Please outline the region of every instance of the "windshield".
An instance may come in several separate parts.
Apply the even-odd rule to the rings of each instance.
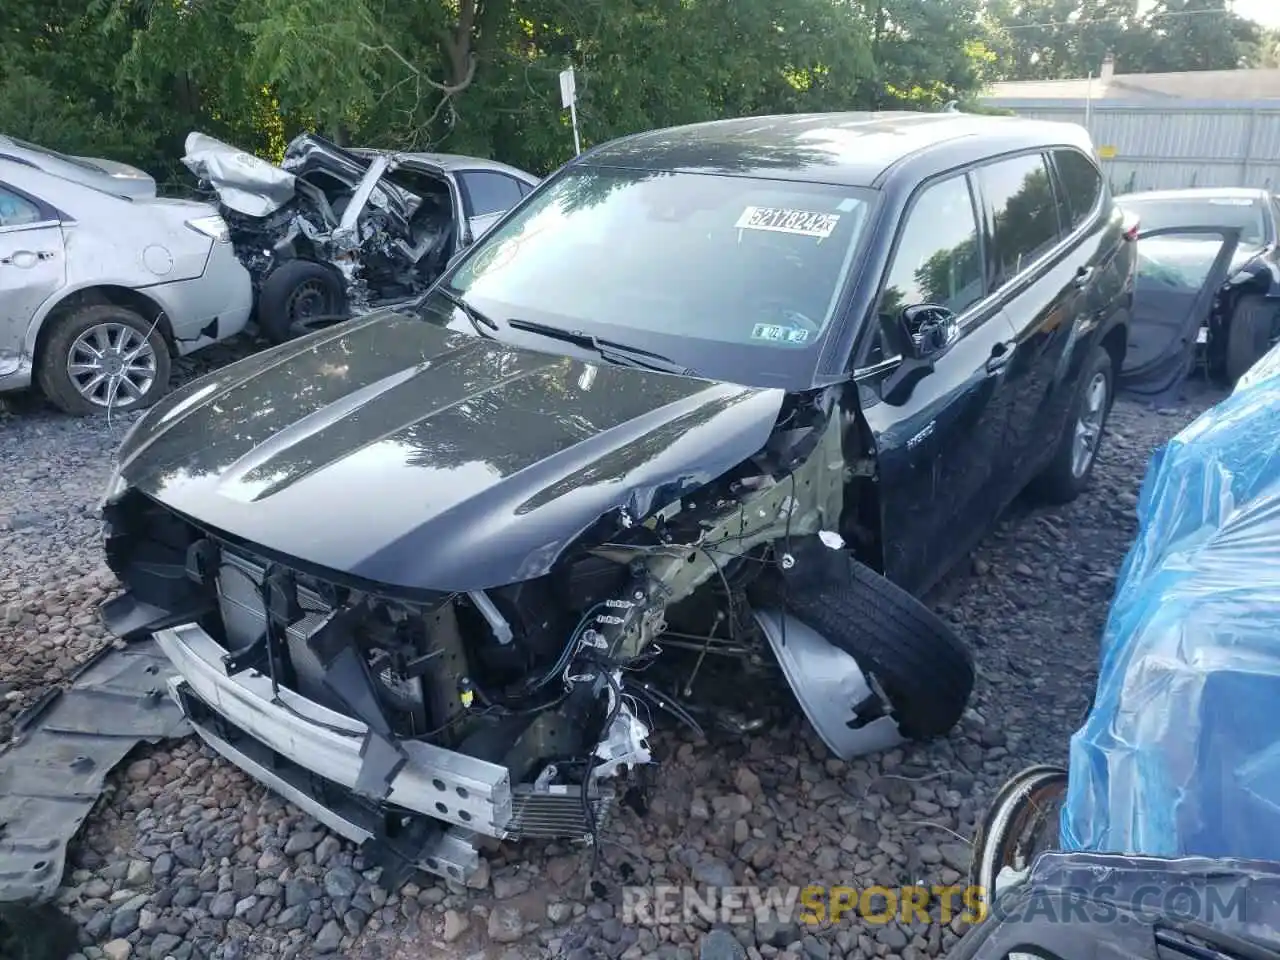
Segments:
[[[815,347],[835,312],[874,194],[859,188],[704,174],[581,168],[567,171],[536,195],[506,223],[480,241],[447,281],[448,289],[491,318],[531,321],[659,352],[707,376],[767,385],[812,369]]]
[[[1135,213],[1140,219],[1140,230],[1144,233],[1155,230],[1178,227],[1228,227],[1241,229],[1240,245],[1260,247],[1268,241],[1261,201],[1248,197],[1223,196],[1188,199],[1134,200],[1121,200],[1121,206]]]

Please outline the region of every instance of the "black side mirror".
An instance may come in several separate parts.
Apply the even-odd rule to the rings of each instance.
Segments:
[[[955,316],[948,308],[935,304],[920,304],[906,307],[897,315],[892,332],[895,348],[904,359],[882,385],[882,399],[891,405],[906,403],[917,384],[935,370],[934,358],[958,339],[959,329]]]
[[[904,356],[926,357],[936,355],[958,340],[959,328],[955,314],[944,306],[927,303],[907,307],[900,313],[899,322],[902,328],[901,335],[909,345],[910,353],[904,351]]]

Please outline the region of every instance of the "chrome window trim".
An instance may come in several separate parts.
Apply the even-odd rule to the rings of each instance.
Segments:
[[[55,227],[60,225],[60,221],[53,219],[9,225],[0,225],[0,234],[9,234],[46,227]]]

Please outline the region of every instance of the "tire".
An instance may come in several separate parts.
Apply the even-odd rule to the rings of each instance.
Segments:
[[[777,598],[788,612],[857,660],[864,673],[872,675],[890,701],[892,715],[904,737],[926,739],[947,734],[961,719],[974,685],[974,663],[969,649],[945,622],[903,589],[841,552],[817,547],[827,555],[802,556],[798,551],[794,577],[789,573]]]
[[[346,298],[340,278],[332,268],[312,260],[293,259],[284,261],[266,277],[259,292],[256,314],[258,325],[263,335],[274,344],[286,342],[317,320],[332,318],[346,318]]]
[[[168,392],[171,366],[170,351],[158,324],[148,320],[134,310],[110,304],[81,306],[57,318],[43,343],[36,381],[47,399],[66,413],[82,416],[100,412],[138,410],[150,406]],[[106,378],[95,382],[94,366]],[[133,360],[124,368],[119,364],[131,356]],[[104,355],[95,359],[95,352]]]
[[[1088,487],[1105,430],[1105,423],[1114,399],[1115,370],[1113,360],[1104,348],[1098,346],[1093,349],[1083,368],[1058,446],[1048,466],[1032,483],[1033,492],[1042,500],[1056,505],[1072,502]],[[1077,429],[1087,411],[1093,426],[1088,453],[1082,468],[1076,458]],[[1099,398],[1095,390],[1103,391]],[[1101,404],[1095,411],[1095,403]]]
[[[1067,786],[1067,770],[1059,766],[1037,765],[1023,770],[1007,781],[989,805],[973,839],[969,884],[984,891],[990,905],[1000,871],[1007,866],[1019,871],[1030,864],[1016,861],[1034,859],[1035,853],[1059,849],[1059,825],[1057,817]]]
[[[1229,383],[1233,385],[1270,349],[1277,318],[1280,317],[1280,302],[1257,295],[1247,295],[1239,299],[1228,323],[1225,365]]]

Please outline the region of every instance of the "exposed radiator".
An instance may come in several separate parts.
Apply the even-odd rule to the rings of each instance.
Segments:
[[[265,609],[261,594],[265,568],[247,559],[224,551],[218,577],[219,608],[230,649],[242,649],[255,641],[264,631],[266,624]],[[305,612],[304,618],[286,629],[287,648],[296,679],[297,693],[332,709],[342,709],[323,684],[321,665],[306,644],[307,639],[321,624],[331,610],[315,592],[299,585],[297,592],[299,605]]]

